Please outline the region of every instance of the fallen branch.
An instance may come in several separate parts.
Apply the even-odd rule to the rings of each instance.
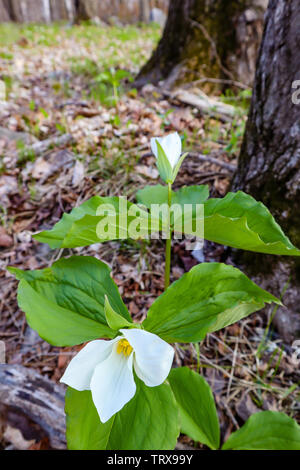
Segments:
[[[174,99],[179,101],[184,104],[197,108],[204,114],[217,118],[225,122],[232,121],[235,116],[236,112],[235,107],[225,103],[223,103],[216,99],[209,97],[203,92],[199,89],[197,89],[197,94],[191,92],[184,89],[178,89],[173,92],[162,88],[157,87],[153,87],[156,91],[169,99]]]
[[[65,434],[64,392],[66,387],[54,383],[34,370],[18,365],[4,365],[0,364],[0,405],[5,407],[14,408],[34,422],[38,424],[45,432],[49,439],[50,444],[53,449],[66,449]]]
[[[243,90],[247,90],[249,89],[249,85],[245,85],[245,84],[235,80],[204,77],[202,77],[198,79],[183,86],[186,89],[200,85],[203,83],[210,82],[208,83],[222,84],[231,85],[239,88]]]
[[[197,94],[181,89],[180,89],[171,94],[171,98],[174,98],[185,104],[198,108],[201,112],[220,119],[224,121],[230,121],[234,118],[236,111],[234,107],[230,105],[221,102],[213,98],[209,97],[199,90]]]
[[[222,161],[213,157],[201,154],[190,152],[189,151],[189,155],[192,157],[195,157],[204,162],[208,162],[219,166],[220,167],[224,168],[230,172],[233,173],[236,171],[236,166],[232,164],[225,162]]]
[[[63,134],[65,135],[52,137],[43,141],[38,142],[27,148],[27,150],[32,152],[37,156],[41,155],[45,152],[51,147],[58,147],[67,145],[73,142],[73,136],[70,134]]]

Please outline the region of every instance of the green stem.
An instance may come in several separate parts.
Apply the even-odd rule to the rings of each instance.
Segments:
[[[115,83],[113,83],[113,90],[115,105],[116,107],[118,100],[118,94],[117,87]]]
[[[169,287],[170,283],[170,278],[171,258],[171,240],[170,219],[170,209],[171,205],[172,189],[172,184],[168,182],[168,216],[167,237],[166,241],[165,262],[165,290]]]

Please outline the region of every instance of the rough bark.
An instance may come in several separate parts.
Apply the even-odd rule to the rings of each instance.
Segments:
[[[71,21],[73,20],[75,15],[75,11],[74,0],[50,0],[51,21],[58,21],[67,20]]]
[[[45,4],[41,1],[37,2],[34,0],[24,0],[21,2],[18,0],[10,0],[11,4],[12,20],[18,22],[26,22],[24,23],[38,22],[39,23],[48,21],[47,15],[47,11],[45,9]]]
[[[172,0],[169,5],[168,17],[163,36],[151,58],[140,71],[136,81],[137,87],[149,82],[156,84],[162,79],[170,86],[179,81],[189,81],[201,78],[216,78],[236,79],[250,85],[253,79],[257,52],[261,38],[264,12],[266,7],[266,0],[241,0],[226,2],[219,0]]]
[[[150,5],[149,0],[140,0],[140,21],[147,23],[149,21],[150,17]]]
[[[233,183],[233,190],[242,189],[264,203],[270,210],[295,245],[300,247],[300,104],[293,104],[292,96],[295,91],[292,87],[293,82],[300,79],[299,65],[300,61],[300,4],[298,0],[271,0],[266,15],[265,29],[258,61],[251,108],[238,165],[238,170]],[[282,292],[285,283],[289,281],[289,286],[283,298],[286,309],[280,307],[276,316],[276,323],[285,340],[290,340],[298,335],[300,330],[300,265],[297,259],[278,258],[272,257],[264,259],[260,256],[250,256],[240,258],[254,274],[260,273],[265,286],[278,295]]]
[[[37,435],[41,437],[46,436],[49,440],[50,444],[53,449],[66,449],[65,434],[64,393],[65,387],[57,384],[42,376],[36,371],[17,365],[0,365],[0,404],[1,418],[6,417],[5,422],[16,427],[16,421],[22,423],[21,419],[16,420],[17,415],[27,419],[39,426],[40,430]],[[8,422],[11,416],[14,422]],[[23,437],[28,439],[28,435]]]
[[[8,22],[10,19],[9,11],[7,1],[5,0],[0,0],[0,17],[1,21],[6,22]]]

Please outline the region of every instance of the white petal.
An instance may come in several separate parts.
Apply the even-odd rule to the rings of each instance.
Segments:
[[[103,362],[96,367],[91,382],[91,388],[93,401],[96,407],[102,423],[104,423],[110,419],[113,415],[122,409],[124,405],[132,399],[136,391],[136,386],[133,374],[133,353],[127,358],[123,353],[119,354],[116,351],[116,345],[115,345],[109,357]]]
[[[154,155],[158,158],[157,144],[156,141],[158,141],[163,149],[170,163],[172,168],[174,168],[180,157],[182,150],[182,145],[181,140],[179,135],[176,131],[175,133],[170,134],[165,137],[161,138],[157,137],[151,139],[151,148]]]
[[[156,158],[158,158],[158,153],[156,140],[157,141],[161,144],[162,138],[156,137],[155,138],[151,138],[151,149]]]
[[[182,145],[181,140],[179,135],[176,131],[175,133],[170,134],[164,138],[162,143],[161,144],[167,156],[172,167],[173,168],[174,168],[178,161],[180,157],[182,150]]]
[[[111,354],[114,343],[120,339],[120,337],[110,341],[96,340],[90,342],[72,359],[60,381],[79,391],[90,390],[90,383],[96,366],[107,358]]]
[[[152,387],[162,384],[169,374],[172,365],[174,354],[174,350],[171,346],[156,335],[140,329],[121,329],[120,331],[130,343],[134,350],[134,366],[136,374],[147,386]]]

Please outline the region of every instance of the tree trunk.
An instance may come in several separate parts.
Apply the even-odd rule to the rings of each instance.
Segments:
[[[76,24],[80,23],[81,20],[85,21],[89,19],[89,16],[86,9],[86,5],[84,1],[82,0],[74,0],[74,8],[75,12],[74,17],[74,21]]]
[[[51,0],[0,0],[0,23],[10,21],[22,23],[31,22],[45,22],[65,20],[74,21],[99,19],[107,22],[112,17],[118,17],[122,22],[129,23],[133,23],[142,20],[148,22],[150,15],[150,0]],[[164,11],[167,10],[168,0],[152,1],[153,5],[161,7]]]
[[[8,0],[0,0],[0,22],[6,22],[10,21],[9,7],[7,1]]]
[[[171,86],[178,81],[189,81],[201,78],[221,78],[239,80],[250,86],[254,76],[256,57],[262,34],[263,16],[266,6],[266,0],[241,0],[226,2],[222,0],[174,0],[170,1],[168,17],[163,36],[151,58],[141,70],[136,80],[137,86],[141,86],[149,82],[156,84],[161,80],[166,80],[167,85]]]
[[[296,246],[300,247],[300,104],[297,105],[297,93],[293,86],[293,82],[300,79],[299,65],[300,61],[300,4],[298,0],[270,0],[267,13],[264,33],[258,61],[251,108],[239,160],[238,169],[233,184],[233,190],[242,189],[264,203],[272,213]],[[253,254],[241,258],[254,273],[262,272],[264,284],[278,296],[286,282],[290,282],[283,300],[287,309],[281,308],[277,311],[276,320],[277,327],[287,341],[296,337],[300,330],[300,262],[294,259],[269,257],[262,261],[261,255],[253,257]]]
[[[147,23],[149,22],[150,16],[150,5],[149,0],[141,0],[139,1],[140,9],[140,21]]]
[[[66,20],[73,21],[75,13],[74,2],[75,4],[74,0],[50,0],[51,20],[53,21],[57,21]]]

